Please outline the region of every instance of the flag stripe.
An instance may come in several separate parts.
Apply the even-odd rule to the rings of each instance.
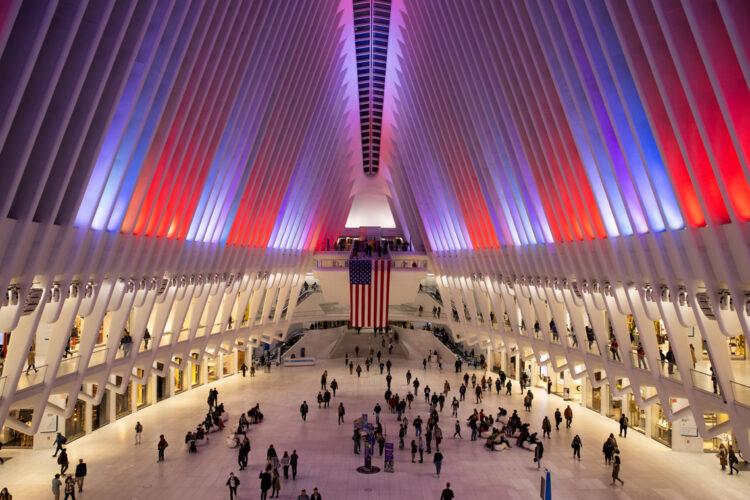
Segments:
[[[391,264],[389,260],[353,260],[349,262],[350,282],[350,326],[355,327],[378,327],[387,326],[388,322],[389,289],[390,281],[390,270]]]

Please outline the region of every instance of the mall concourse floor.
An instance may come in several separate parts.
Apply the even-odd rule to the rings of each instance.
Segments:
[[[413,419],[420,414],[425,421],[428,413],[423,394],[407,412],[409,427],[406,449],[398,450],[396,415],[385,411],[381,419],[389,440],[395,441],[395,473],[360,474],[355,469],[363,463],[363,455],[353,455],[352,421],[363,413],[371,413],[376,401],[382,404],[387,382],[375,369],[359,378],[347,372],[343,359],[320,362],[315,366],[275,369],[270,374],[258,372],[254,378],[239,375],[184,393],[120,420],[68,444],[71,470],[81,457],[89,466],[83,494],[77,493],[77,499],[228,499],[227,478],[231,471],[240,477],[239,499],[260,498],[258,473],[265,464],[266,449],[273,443],[279,455],[296,449],[300,459],[297,480],[282,480],[280,498],[296,499],[303,487],[309,493],[317,486],[325,500],[374,499],[438,499],[446,482],[450,482],[457,499],[539,499],[540,478],[531,451],[515,448],[500,452],[489,452],[482,439],[471,443],[464,421],[475,408],[496,412],[498,406],[518,410],[523,420],[532,422],[532,431],[540,431],[543,415],[552,416],[556,407],[565,410],[565,401],[536,388],[532,413],[524,413],[518,384],[513,386],[514,396],[490,394],[479,406],[468,393],[459,410],[464,440],[451,439],[455,423],[447,403],[439,421],[444,432],[442,475],[436,479],[432,456],[425,453],[425,464],[412,464],[408,444],[414,437]],[[611,468],[603,466],[602,445],[609,433],[618,434],[618,423],[573,404],[573,429],[552,430],[552,439],[545,440],[544,465],[551,471],[553,499],[639,498],[644,499],[747,499],[750,494],[750,472],[733,477],[721,472],[715,455],[676,453],[631,429],[626,440],[618,437],[624,486],[611,486]],[[252,448],[247,471],[238,471],[237,450],[226,447],[224,433],[212,433],[208,443],[199,446],[197,455],[187,454],[183,436],[205,417],[208,387],[216,387],[229,415],[229,427],[235,426],[239,414],[259,402],[266,419],[261,424],[251,426],[248,434]],[[0,487],[7,485],[15,500],[52,498],[49,485],[58,467],[51,451],[2,450],[6,463],[0,466]],[[404,360],[394,360],[392,389],[403,397],[407,392],[405,374],[408,367],[421,380],[420,393],[426,382],[433,389],[441,388],[446,378],[451,386],[450,399],[457,394],[461,376],[450,370],[424,369]],[[316,402],[320,376],[325,368],[341,387],[328,409],[318,409]],[[583,442],[581,463],[572,461],[571,439],[578,432]],[[169,443],[165,462],[157,463],[157,439],[164,432]],[[137,419],[144,425],[143,444],[134,447],[134,427]],[[345,425],[338,426],[336,408],[341,400],[346,408]],[[301,421],[298,407],[306,399],[311,409],[306,422]],[[376,450],[374,465],[384,465]]]

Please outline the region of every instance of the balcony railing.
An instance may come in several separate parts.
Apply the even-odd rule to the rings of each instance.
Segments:
[[[45,376],[48,367],[46,364],[41,366],[37,366],[37,371],[32,370],[28,370],[24,371],[21,375],[18,383],[17,390],[21,390],[40,384],[44,382]]]
[[[745,385],[731,380],[731,385],[735,401],[737,403],[749,409],[750,409],[750,386]]]
[[[721,389],[718,383],[710,373],[706,373],[695,369],[691,369],[691,376],[694,387],[705,392],[721,396]]]
[[[610,344],[609,348],[608,349],[608,356],[610,360],[618,362],[622,362],[621,353],[620,355],[619,347],[614,347]]]
[[[666,361],[662,361],[660,367],[662,375],[668,378],[676,381],[681,382],[681,377],[677,365],[673,363]]]
[[[643,370],[648,371],[648,363],[645,356],[638,356],[637,351],[631,351],[631,359],[634,367]]]

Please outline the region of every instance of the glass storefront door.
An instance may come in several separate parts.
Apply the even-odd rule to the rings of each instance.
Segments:
[[[129,415],[132,411],[131,403],[131,399],[132,383],[128,383],[126,391],[122,394],[116,393],[115,396],[115,404],[116,418],[120,418],[124,416]],[[122,378],[118,376],[116,379],[116,384],[122,384]]]
[[[207,359],[207,380],[209,383],[218,380],[217,367],[217,358],[213,359]]]
[[[136,383],[136,401],[137,409],[140,409],[149,405],[150,403],[148,391],[148,379],[145,384]],[[142,369],[138,369],[136,373],[139,378],[143,377],[144,372]]]
[[[228,354],[223,356],[222,361],[222,373],[224,377],[232,373],[233,354]]]
[[[109,423],[108,418],[108,398],[109,394],[105,392],[100,404],[92,406],[92,430],[95,430]],[[99,386],[93,385],[93,395],[95,396],[99,390]]]
[[[78,400],[75,405],[75,408],[72,415],[65,421],[65,435],[69,443],[72,440],[85,434],[85,402]]]
[[[202,384],[201,375],[201,365],[194,362],[190,362],[191,369],[190,367],[191,373],[191,383],[193,387],[198,386]],[[191,356],[195,359],[197,358],[197,353]]]
[[[644,409],[640,409],[637,405],[636,400],[633,394],[628,394],[627,398],[628,404],[628,418],[630,427],[635,429],[645,434],[646,426],[646,413]]]
[[[662,407],[660,403],[656,403],[654,409],[656,417],[654,420],[652,436],[655,440],[670,447],[672,444],[672,423],[666,419]]]

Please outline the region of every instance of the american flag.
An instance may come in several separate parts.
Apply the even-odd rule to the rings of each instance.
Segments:
[[[349,260],[350,286],[350,323],[352,327],[383,327],[388,325],[389,286],[390,282],[390,260]]]

